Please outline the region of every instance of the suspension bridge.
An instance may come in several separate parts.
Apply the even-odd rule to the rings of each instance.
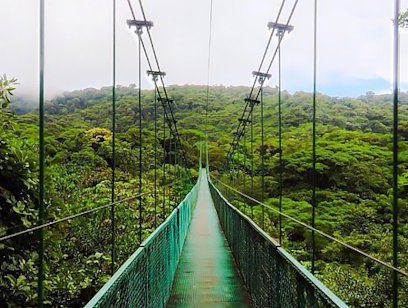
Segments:
[[[399,278],[408,276],[398,263],[398,69],[398,28],[399,4],[395,0],[394,45],[394,60],[393,189],[393,240],[392,263],[386,262],[346,243],[316,228],[315,224],[317,203],[316,192],[317,181],[316,164],[316,118],[317,8],[317,1],[314,1],[314,74],[312,134],[312,215],[310,224],[300,221],[284,212],[282,206],[282,171],[278,175],[279,198],[277,208],[266,204],[265,161],[266,151],[260,151],[261,196],[259,200],[236,189],[233,185],[240,160],[240,155],[249,160],[251,167],[249,171],[251,190],[254,191],[254,109],[261,108],[261,149],[265,149],[265,137],[263,119],[264,97],[264,85],[271,76],[272,63],[278,61],[279,84],[278,88],[279,164],[282,170],[281,63],[281,48],[285,35],[296,29],[291,23],[298,1],[294,1],[287,18],[283,18],[284,0],[274,20],[267,24],[270,34],[258,69],[252,72],[254,79],[251,89],[244,101],[242,114],[237,117],[237,125],[225,161],[224,172],[232,179],[228,184],[211,174],[211,154],[206,142],[212,131],[207,127],[206,138],[202,141],[197,165],[198,179],[193,178],[187,155],[178,126],[173,102],[164,82],[166,74],[161,68],[151,33],[154,23],[148,19],[143,4],[139,1],[142,18],[138,19],[131,1],[127,0],[130,16],[125,24],[136,33],[138,45],[139,76],[138,93],[139,162],[138,195],[118,200],[115,194],[117,152],[115,147],[117,127],[116,102],[116,0],[113,1],[113,32],[112,43],[113,49],[111,203],[54,221],[45,221],[45,150],[44,127],[45,108],[44,101],[44,51],[45,47],[44,0],[40,0],[40,52],[39,139],[40,143],[39,160],[39,183],[38,225],[26,230],[1,236],[0,241],[10,241],[24,235],[35,232],[38,236],[38,307],[48,306],[44,299],[44,228],[106,209],[110,210],[111,237],[110,242],[111,277],[101,289],[91,298],[85,307],[347,307],[346,303],[335,294],[315,276],[316,248],[317,235],[334,242],[390,270],[393,278],[393,306],[398,308]],[[169,152],[163,152],[163,161],[168,160],[177,167],[178,180],[182,179],[187,187],[192,187],[186,196],[170,207],[161,224],[158,223],[159,194],[157,142],[160,110],[163,118],[163,139],[169,140]],[[143,185],[143,156],[141,70],[143,54],[149,69],[146,74],[151,77],[154,84],[154,188],[151,193]],[[138,207],[138,242],[134,246],[134,253],[117,268],[115,261],[118,253],[115,237],[119,223],[115,210],[118,204],[136,200]],[[309,269],[301,264],[286,250],[282,243],[283,218],[299,225],[311,233],[312,244]],[[154,230],[147,238],[143,238],[143,195],[151,194],[154,201]],[[279,235],[275,238],[266,232],[266,209],[279,217]],[[243,212],[229,200],[232,195],[238,195],[251,205],[248,212]],[[208,75],[210,70],[212,2],[211,0],[210,17]],[[171,192],[169,187],[163,186],[163,214],[166,208],[165,196]],[[274,37],[278,38],[271,59],[267,59]],[[165,178],[169,175],[165,162],[162,171]],[[254,208],[259,210],[259,220],[254,219]],[[207,113],[209,106],[209,87],[207,87]],[[249,154],[245,151],[247,142],[251,145]],[[170,179],[173,186],[177,179]]]
[[[229,203],[211,181],[205,168],[202,168],[196,185],[170,216],[140,247],[121,267],[110,280],[85,307],[267,307],[348,307],[250,219]]]

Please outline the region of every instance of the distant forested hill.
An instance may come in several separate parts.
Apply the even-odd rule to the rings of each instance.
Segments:
[[[321,94],[317,95],[317,143],[318,201],[316,227],[321,230],[387,262],[391,261],[392,234],[391,187],[392,155],[391,131],[392,123],[392,99],[390,95],[376,95],[370,92],[358,99],[331,97]],[[212,173],[226,182],[233,182],[238,189],[259,199],[261,195],[261,152],[265,153],[266,203],[276,207],[278,203],[279,152],[283,154],[283,212],[308,224],[311,218],[312,131],[312,94],[303,92],[282,93],[283,145],[279,150],[278,137],[277,88],[265,88],[265,146],[261,149],[260,128],[260,108],[256,107],[254,117],[254,191],[250,187],[250,155],[249,130],[234,157],[234,170],[226,170],[225,156],[244,106],[244,99],[249,92],[249,87],[210,87],[207,117],[206,86],[169,86],[168,91],[174,102],[175,115],[192,173],[196,175],[199,145],[208,131],[210,166]],[[112,124],[111,87],[68,92],[46,103],[47,200],[49,217],[61,217],[72,212],[72,205],[93,206],[109,202],[111,163],[111,128]],[[89,237],[95,239],[91,222],[77,223],[67,231],[62,227],[49,233],[54,239],[47,259],[50,263],[47,294],[55,303],[76,305],[87,299],[108,276],[103,269],[108,265],[109,252],[103,244],[110,229],[102,215],[98,219],[102,228],[96,240],[99,244],[94,247]],[[3,172],[1,176],[16,179],[6,193],[0,189],[0,200],[9,207],[3,206],[1,216],[10,216],[12,220],[0,220],[0,226],[4,229],[21,224],[32,226],[36,219],[35,204],[37,196],[37,146],[38,142],[37,111],[22,107],[14,102],[18,115],[2,111],[1,140],[5,141],[0,150],[13,158],[13,174]],[[317,276],[342,298],[355,307],[381,307],[390,305],[391,291],[391,273],[383,267],[358,256],[341,246],[318,237]],[[138,170],[138,146],[142,141],[144,186],[151,189],[153,172],[154,114],[153,91],[142,91],[143,137],[139,139],[137,124],[137,88],[119,86],[117,92],[117,172],[119,197],[129,196],[135,192]],[[399,170],[400,196],[400,265],[408,271],[408,93],[401,93]],[[36,260],[30,249],[11,257],[4,250],[14,248],[10,242],[6,248],[0,246],[0,256],[10,279],[0,278],[0,289],[2,296],[10,296],[19,306],[25,299],[32,300],[35,293],[18,286],[12,277],[27,276],[22,285],[30,285],[35,268],[16,268],[16,264],[22,260]],[[283,223],[284,237],[282,245],[306,266],[310,266],[310,232],[286,219]],[[163,137],[162,108],[158,107],[159,132],[157,140],[160,154],[159,165],[166,164],[168,172],[175,175],[178,169],[171,147],[171,139]],[[254,220],[260,222],[261,209],[237,197],[231,196],[237,206],[247,213],[253,212]],[[266,220],[266,230],[277,239],[278,219],[276,215],[268,210]],[[405,278],[401,280],[401,307],[408,306],[408,282]],[[131,251],[133,238],[124,236],[121,243],[124,253],[119,260],[123,260]],[[148,205],[144,237],[153,229],[152,207]],[[126,228],[131,230],[133,218],[125,210],[119,214]],[[89,261],[90,266],[75,273],[69,271],[69,266]],[[180,196],[185,192],[182,185],[173,185],[174,192]],[[78,262],[64,256],[67,252],[80,256]],[[62,235],[66,233],[73,242],[67,245]],[[0,157],[0,168],[10,163]],[[96,272],[91,281],[86,280],[92,271]],[[60,267],[51,266],[56,262],[68,265]],[[18,190],[24,190],[25,197],[19,195]],[[145,198],[151,206],[152,197]],[[76,238],[81,230],[81,242]],[[170,154],[163,156],[163,148]],[[163,179],[161,170],[158,178]]]

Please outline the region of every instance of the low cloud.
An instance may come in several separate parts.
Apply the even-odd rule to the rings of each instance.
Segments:
[[[318,72],[318,81],[322,90],[338,89],[337,95],[353,95],[379,89],[376,81],[381,80],[386,83],[392,82],[392,3],[385,0],[338,0],[319,3]],[[112,1],[90,0],[85,2],[61,0],[57,1],[46,1],[46,94],[48,98],[67,90],[108,85],[112,83]],[[266,27],[267,22],[275,19],[281,1],[260,0],[255,2],[240,0],[214,1],[213,43],[210,84],[237,85],[249,85],[251,81],[251,72],[257,69],[269,34]],[[209,5],[206,1],[176,0],[172,1],[157,0],[144,2],[147,18],[155,23],[152,32],[162,69],[168,73],[166,80],[168,84],[206,84],[207,78],[208,13]],[[9,30],[2,34],[2,41],[7,43],[7,48],[3,48],[0,63],[1,72],[20,79],[20,95],[35,99],[38,91],[38,3],[34,1],[16,0],[3,0],[2,7],[8,11],[1,19]],[[283,87],[292,91],[299,90],[310,91],[313,71],[313,0],[300,1],[292,22],[296,29],[282,42]],[[117,32],[117,82],[123,84],[137,83],[137,37],[125,24],[130,15],[126,1],[118,1]],[[403,90],[408,83],[408,59],[404,56],[408,50],[408,31],[401,31],[401,77]],[[294,0],[287,1],[281,22],[285,21]],[[272,68],[273,77],[270,81],[271,86],[277,85],[276,64]],[[151,84],[145,75],[143,82],[144,87],[151,88]],[[141,19],[138,2],[134,0],[134,8]],[[278,39],[274,38],[271,51],[275,48]],[[148,68],[144,62],[143,71]],[[343,87],[348,84],[353,87]]]

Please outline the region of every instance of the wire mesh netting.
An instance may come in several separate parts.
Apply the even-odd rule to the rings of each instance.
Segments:
[[[152,235],[147,238],[132,256],[128,259],[105,285],[85,307],[165,307],[170,294],[173,278],[176,271],[179,259],[195,205],[197,196],[198,185],[196,185],[162,225],[160,225]]]
[[[220,222],[230,246],[231,250],[253,302],[256,307],[347,307],[344,303],[311,274],[253,222],[230,204],[210,181],[210,191],[219,216]]]

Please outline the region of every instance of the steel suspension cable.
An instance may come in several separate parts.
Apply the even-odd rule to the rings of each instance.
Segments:
[[[242,179],[240,179],[241,165],[241,153],[242,152],[238,151],[237,156],[237,162],[236,175],[235,177],[237,184],[240,184]],[[239,149],[241,149],[240,147]]]
[[[161,71],[161,67],[160,66],[155,48],[151,34],[149,28],[147,28],[147,32],[152,50],[153,54],[158,70],[159,71]],[[141,0],[139,0],[139,3],[142,14],[144,21],[147,21],[146,15],[145,13],[143,4]],[[161,77],[163,76],[159,76],[161,80],[163,86],[163,90],[166,91],[163,78]],[[167,98],[167,94],[166,92],[166,96]]]
[[[238,141],[241,136],[242,135],[238,133],[240,131],[241,123],[238,123],[237,134],[234,136],[233,141],[227,155],[228,159],[229,158],[235,150]],[[282,39],[280,39],[270,62],[267,71],[263,74],[268,74],[275,59],[277,55],[278,49],[280,46]],[[286,23],[285,28],[288,28],[290,22],[292,18],[298,3],[298,0],[296,0],[293,6],[289,16]],[[261,87],[260,88],[253,99],[256,100],[259,98]],[[248,105],[249,104],[246,104],[242,117],[245,115]],[[247,115],[247,119],[244,119],[243,123],[246,123],[249,118],[249,115]],[[245,124],[243,124],[244,126],[245,128]]]
[[[154,92],[154,226],[156,229],[157,225],[157,205],[158,201],[157,196],[157,137],[158,139],[157,132],[158,134],[157,127],[157,92],[155,87]]]
[[[253,119],[254,121],[253,113],[251,113],[251,121],[250,138],[251,156],[251,194],[253,197],[254,193],[254,144],[253,146],[254,140],[254,134]],[[253,209],[253,205],[251,205],[251,219],[253,219],[253,214],[254,216]]]
[[[174,178],[176,182],[178,181],[177,164],[177,144],[178,143],[174,142]],[[178,197],[177,190],[174,195],[175,202],[176,202],[175,206],[177,206]]]
[[[239,138],[243,135],[239,133],[239,130],[241,125],[241,120],[238,126],[237,132],[234,136],[234,138],[229,151],[227,155],[227,157],[231,157],[236,147],[238,141],[239,143]],[[276,57],[282,41],[284,34],[284,32],[281,37],[280,37],[276,48],[267,70],[267,71],[263,74],[268,75],[274,61]],[[294,4],[293,5],[286,23],[285,28],[288,28],[289,24],[292,19],[298,3],[298,0],[296,0]],[[251,117],[251,126],[253,122],[253,112],[251,111],[247,116],[247,118],[242,121],[242,123],[245,123],[249,120],[249,117]],[[256,101],[259,97],[261,94],[263,88],[263,84],[261,84],[254,99]],[[244,115],[248,106],[248,104],[246,104],[243,114]],[[244,125],[244,130],[245,128],[245,124]]]
[[[158,98],[162,103],[165,118],[164,122],[169,126],[170,136],[174,136],[179,144],[182,152],[183,162],[185,168],[191,183],[191,176],[190,171],[187,166],[187,162],[185,153],[183,148],[181,142],[173,112],[171,105],[164,82],[162,75],[159,75],[166,101],[163,102],[159,87],[155,79],[154,82],[157,93]],[[145,45],[142,37],[138,34],[139,40],[139,45],[141,45],[146,58],[149,69],[153,72],[153,67],[151,62]],[[149,27],[145,27],[148,34],[151,47],[154,55],[154,59],[159,72],[161,71],[160,65],[157,57]],[[127,0],[133,19],[136,20],[136,16],[132,5],[130,0]],[[147,21],[143,6],[141,1],[139,1],[144,21],[147,22]],[[165,189],[164,187],[163,200],[163,207],[165,207]],[[164,164],[164,182],[166,179],[165,161]],[[169,110],[167,111],[166,106]]]
[[[139,89],[138,94],[138,116],[139,136],[139,195],[143,194],[142,193],[142,116],[141,93],[141,83],[142,81],[141,72],[141,28],[138,32],[139,41],[138,48],[138,86]],[[143,226],[142,205],[142,201],[141,197],[138,198],[139,210],[139,244],[143,243],[142,242],[142,231]]]
[[[178,180],[178,175],[179,177],[178,170],[178,160],[177,149],[178,151],[177,147],[177,143],[174,144],[175,148],[175,152],[174,156],[175,154],[174,160],[175,174],[174,178],[175,178],[177,182]],[[177,207],[178,201],[178,191],[176,191],[175,198],[175,202]]]
[[[241,172],[242,168],[241,159],[241,152],[242,148],[240,147],[239,146],[239,150],[237,154],[237,169],[236,180],[237,184],[238,184],[242,183]]]
[[[169,179],[171,184],[172,182],[172,172],[174,177],[174,168],[171,171],[171,167],[172,163],[174,167],[174,165],[173,160],[173,139],[170,135],[169,144],[169,163],[170,167],[169,172]],[[173,198],[174,198],[173,194],[172,189],[169,189],[168,193],[169,205],[169,209],[170,213],[173,206]]]
[[[26,230],[29,230],[25,224],[20,224],[12,227],[10,227],[6,229],[2,229],[3,234],[4,233],[8,233],[12,231],[13,231],[13,235],[15,233],[26,232]],[[80,206],[77,204],[71,204],[73,205],[69,205],[70,211],[70,212],[74,212],[78,211],[81,212],[86,211],[89,209],[89,205],[81,206]],[[44,221],[43,224],[49,223],[51,221]],[[21,231],[15,231],[14,233],[14,230],[18,230],[19,229],[24,229]],[[110,206],[113,204],[111,203],[110,202],[108,206]],[[73,214],[71,215],[75,215],[77,214]],[[1,239],[3,239],[3,237],[0,238]]]
[[[104,209],[129,201],[139,198],[141,196],[149,194],[147,192],[143,194],[131,197],[116,201],[112,203],[101,206],[91,209],[83,211],[79,213],[75,214],[56,220],[41,224],[31,228],[1,237],[0,238],[0,242],[8,240],[19,236],[41,230],[47,227],[58,224],[62,222],[68,221],[73,219],[79,217],[98,211]]]
[[[175,123],[174,118],[174,114],[170,102],[166,88],[164,82],[163,76],[161,74],[159,77],[161,82],[165,98],[168,105],[169,111],[165,110],[166,119],[167,118],[171,117],[173,120],[168,122],[169,129],[171,135],[174,135],[178,142],[182,145],[179,135],[176,123]],[[155,59],[155,62],[159,72],[161,71],[160,65],[157,57],[149,27],[146,28],[146,29]],[[141,45],[145,55],[149,69],[153,72],[153,67],[151,62],[145,45],[142,37],[140,36]],[[191,176],[190,171],[187,166],[186,155],[183,147],[181,147],[182,154],[184,166],[186,170],[191,182]],[[133,19],[136,20],[136,17],[131,1],[127,0],[128,5],[130,9]],[[156,80],[154,83],[156,90],[157,88],[158,99],[162,101],[162,96]],[[143,6],[141,0],[139,2],[145,23],[147,21]],[[171,123],[175,124],[174,125],[174,129],[173,127]]]
[[[283,186],[283,169],[282,154],[283,156],[282,149],[282,119],[281,96],[282,83],[281,78],[281,47],[279,47],[278,58],[278,137],[279,159],[279,176],[278,181],[279,189],[278,187],[279,201],[279,212],[283,212],[282,204]],[[283,215],[279,214],[279,244],[282,245],[282,216]]]
[[[398,197],[399,193],[398,182],[398,151],[399,153],[398,143],[399,105],[399,32],[400,0],[394,0],[394,29],[393,37],[394,41],[393,52],[393,161],[392,182],[393,200],[392,204],[393,210],[393,264],[394,268],[398,268],[398,220],[399,210]],[[398,286],[399,284],[398,271],[394,270],[393,273],[393,307],[398,308]]]
[[[210,0],[209,22],[209,27],[208,46],[207,67],[207,77],[206,98],[206,120],[205,135],[206,141],[205,139],[206,149],[206,155],[208,158],[208,134],[209,120],[208,116],[209,106],[209,86],[210,80],[211,60],[211,56],[212,36],[213,14],[213,0]],[[208,168],[208,166],[205,167]]]
[[[247,157],[246,140],[246,133],[244,130],[244,132],[243,139],[244,137],[243,144],[243,150],[244,158],[243,177],[244,191],[246,191],[246,161]]]
[[[266,71],[266,74],[268,74],[274,62],[277,55],[278,50],[281,44],[284,34],[283,34],[281,38],[278,41],[278,43],[270,62]],[[292,19],[297,6],[299,0],[296,0],[292,8],[289,16],[285,25],[285,27],[286,29],[289,25]],[[258,90],[257,95],[256,93],[255,99],[257,99],[258,98],[260,94],[260,90]]]
[[[270,35],[266,46],[263,54],[261,62],[259,66],[258,71],[259,72],[261,71],[267,54],[274,34],[275,33],[275,29],[273,28]],[[241,137],[238,134],[233,136],[233,141],[227,155],[227,157],[229,157],[235,149],[234,150],[235,139]],[[282,2],[276,18],[275,23],[278,23],[285,4],[286,0],[283,0]],[[255,76],[250,92],[248,97],[251,98],[256,85],[256,83],[258,80],[258,76]],[[249,104],[245,104],[244,110],[241,116],[242,119],[247,111],[248,105]],[[236,132],[238,133],[242,124],[243,123],[239,122],[238,125]]]
[[[265,186],[265,181],[264,176],[265,178],[264,161],[264,153],[265,149],[264,148],[264,112],[263,91],[263,81],[261,81],[260,86],[260,96],[261,118],[260,122],[261,126],[261,153],[260,151],[261,157],[261,202],[264,202]],[[262,217],[262,221],[261,225],[263,229],[265,226],[265,213],[264,206],[261,206]]]
[[[154,58],[158,71],[161,71],[160,63],[159,63],[157,54],[153,41],[151,33],[149,28],[146,28],[147,32],[152,51]],[[147,20],[143,4],[141,0],[138,0],[139,4],[143,18],[144,21],[148,21]],[[159,76],[166,99],[168,99],[168,95],[164,82],[163,76]],[[129,5],[131,6],[130,0],[128,0]],[[133,13],[133,15],[135,19],[135,15]]]
[[[55,224],[61,221],[65,221],[70,219],[69,217],[80,215],[79,216],[88,211],[94,209],[88,209],[89,205],[83,206],[70,205],[70,209],[73,210],[79,211],[79,213],[69,215],[69,216],[61,218],[56,221],[52,220],[52,221],[43,222],[42,226],[47,225],[51,223],[51,225]],[[41,229],[41,228],[36,227],[25,229],[21,231],[17,231],[11,234],[0,237],[0,242],[17,236],[35,231]],[[26,225],[22,224],[1,230],[3,233],[7,233],[13,230],[20,228],[26,228]],[[138,195],[119,200],[114,202],[113,205],[136,199],[140,196]],[[151,193],[154,195],[154,191],[149,192],[144,192],[141,196],[147,195]],[[102,206],[103,208],[112,206],[112,203]],[[165,186],[169,186],[168,184]]]
[[[164,172],[163,179],[163,220],[167,216],[166,209],[166,165],[165,167],[166,161],[166,151],[165,147],[166,135],[166,124],[168,124],[170,131],[171,135],[172,131],[170,124],[171,123],[167,123],[166,119],[169,118],[164,104],[162,104],[163,110],[163,174]],[[153,71],[153,67],[151,62],[145,45],[141,35],[138,35],[139,43],[139,63],[141,62],[140,55],[140,51],[142,48],[150,71]],[[155,90],[157,93],[157,98],[161,100],[161,95],[159,87],[157,83],[157,79],[153,79]],[[136,20],[136,16],[132,5],[130,0],[127,0],[128,5],[132,16],[134,20]],[[141,237],[141,228],[139,222],[139,240]],[[139,71],[140,76],[139,80],[141,80],[141,71]],[[165,90],[165,86],[163,82],[163,87]],[[144,17],[145,21],[146,21],[145,15]],[[158,65],[159,70],[160,72],[160,68]],[[140,96],[139,99],[140,102]],[[140,95],[140,90],[139,93]],[[141,113],[141,108],[140,111]]]
[[[365,252],[338,239],[330,235],[303,222],[283,212],[281,212],[268,204],[264,204],[265,207],[269,209],[278,214],[280,214],[284,217],[312,231],[314,231],[324,237],[339,244],[344,247],[349,249],[382,265],[407,277],[408,277],[408,273],[401,269],[397,268],[392,265],[373,256],[372,256]],[[254,198],[241,192],[233,187],[229,185],[224,183],[212,175],[211,178],[230,190],[257,204],[261,205],[261,202]]]
[[[314,0],[314,17],[313,48],[313,94],[312,129],[312,227],[315,228],[315,213],[317,205],[316,194],[317,181],[316,162],[316,104],[317,82],[317,7],[317,0]],[[311,269],[313,275],[315,271],[316,250],[315,235],[314,228],[312,231],[312,262]]]
[[[43,224],[45,207],[44,194],[45,156],[44,131],[44,79],[45,33],[45,15],[44,0],[40,0],[40,31],[39,38],[40,36],[39,49],[39,184],[38,225]],[[39,229],[37,236],[39,241],[38,248],[38,271],[37,294],[37,303],[38,307],[43,307],[43,294],[44,266],[44,237],[43,230]]]
[[[227,157],[228,159],[232,157],[235,149],[234,147],[239,140],[237,140],[237,135],[238,137],[241,126],[244,126],[241,121],[239,121],[235,134],[233,137],[233,141],[232,142],[229,150],[227,154]],[[249,103],[246,103],[244,107],[244,109],[240,118],[243,118],[247,111],[249,106]]]
[[[113,51],[112,60],[112,158],[111,191],[111,203],[113,204],[115,200],[115,179],[116,157],[116,94],[116,0],[112,0],[113,8],[112,15],[113,21],[112,25],[113,29],[112,38],[112,53]],[[115,269],[115,209],[112,204],[110,213],[111,223],[111,276],[113,276]]]
[[[163,218],[164,220],[167,215],[166,210],[166,151],[167,153],[166,144],[166,121],[165,110],[163,106],[163,185],[163,201],[162,199],[163,205]]]
[[[258,72],[261,72],[262,68],[268,52],[271,43],[275,32],[275,28],[273,28],[270,35],[265,49],[260,64],[258,68]],[[276,18],[275,20],[275,24],[277,24],[278,23],[286,1],[287,0],[283,0],[282,2]],[[253,84],[250,91],[249,97],[251,97],[255,88],[257,80],[258,80],[258,76],[256,76],[254,80]]]

